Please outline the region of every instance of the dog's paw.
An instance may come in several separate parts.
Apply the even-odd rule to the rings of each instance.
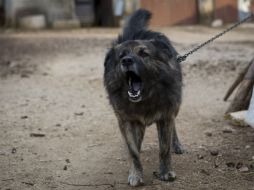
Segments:
[[[128,180],[129,185],[132,186],[139,186],[144,184],[143,179],[141,176],[135,175],[129,175]]]
[[[180,144],[175,144],[174,143],[173,148],[174,153],[179,154],[183,154],[185,152],[184,147]]]
[[[174,171],[168,171],[168,172],[163,174],[159,174],[156,172],[153,173],[155,177],[161,180],[162,181],[174,181],[176,179],[176,175]]]
[[[165,181],[174,181],[176,179],[176,175],[174,171],[169,171],[165,174],[161,174],[160,176],[160,180]]]

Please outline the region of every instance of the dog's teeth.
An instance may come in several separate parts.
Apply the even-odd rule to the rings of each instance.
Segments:
[[[140,96],[140,90],[134,95],[132,92],[128,91],[128,95],[132,98],[136,98],[136,97]]]
[[[134,95],[130,92],[128,90],[128,95],[133,98],[137,96],[135,95]]]

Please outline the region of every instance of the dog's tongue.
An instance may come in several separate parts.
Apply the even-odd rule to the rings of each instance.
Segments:
[[[133,82],[132,85],[133,90],[137,92],[138,91],[139,91],[141,87],[141,83],[139,82]]]

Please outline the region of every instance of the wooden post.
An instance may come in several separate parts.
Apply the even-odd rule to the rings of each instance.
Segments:
[[[224,99],[226,101],[231,94],[234,90],[238,84],[240,84],[238,89],[232,102],[226,112],[226,114],[238,111],[247,110],[249,105],[252,93],[254,82],[254,59],[253,59],[248,66],[244,71],[240,73],[236,80],[230,88],[227,93]]]

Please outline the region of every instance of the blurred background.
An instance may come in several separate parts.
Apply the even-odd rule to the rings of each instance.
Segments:
[[[153,12],[154,16],[151,23],[154,26],[186,25],[195,24],[203,24],[207,25],[214,24],[220,25],[235,22],[243,18],[252,11],[254,11],[254,0],[169,0],[162,0],[158,1],[154,0],[52,0],[0,0],[0,26],[4,27],[37,28],[75,28],[91,26],[98,26],[105,27],[120,26],[125,18],[136,9],[141,8],[147,9]]]

